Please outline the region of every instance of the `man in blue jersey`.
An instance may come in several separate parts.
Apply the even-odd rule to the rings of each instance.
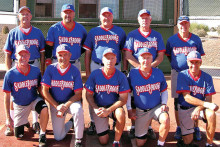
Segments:
[[[178,109],[180,125],[183,141],[178,141],[177,145],[181,147],[190,146],[196,145],[192,143],[193,139],[194,125],[194,121],[199,119],[203,120],[206,124],[206,130],[207,140],[206,147],[211,147],[212,145],[216,127],[216,116],[215,112],[220,108],[216,104],[212,103],[212,95],[216,94],[214,87],[212,77],[208,74],[200,70],[200,67],[202,64],[201,54],[197,51],[191,51],[187,56],[187,64],[189,68],[180,72],[177,79],[177,87],[176,92],[179,94],[178,99]]]
[[[109,129],[108,125],[109,117],[116,121],[115,130],[115,136],[113,144],[114,147],[119,147],[120,143],[119,142],[124,129],[125,123],[125,112],[123,108],[127,101],[128,92],[130,91],[129,85],[125,75],[117,69],[115,67],[117,53],[118,52],[111,48],[107,48],[103,53],[102,63],[104,63],[104,67],[94,70],[89,77],[85,84],[86,92],[86,97],[89,104],[92,108],[92,115],[94,119],[97,134],[99,137],[99,142],[103,145],[108,143],[109,137],[108,133]]]
[[[19,45],[16,49],[15,57],[17,61],[17,65],[12,68],[7,72],[5,76],[3,85],[4,97],[6,117],[6,126],[12,129],[14,126],[14,131],[16,139],[21,139],[24,134],[24,127],[28,122],[28,117],[31,110],[33,110],[40,114],[40,128],[41,126],[39,141],[39,146],[46,146],[46,136],[45,134],[48,121],[49,118],[47,105],[41,97],[39,97],[39,93],[42,94],[40,84],[41,78],[41,74],[39,68],[28,64],[31,53],[28,47],[24,45]],[[14,107],[14,123],[10,115],[10,110],[9,112],[10,104],[10,99],[12,95],[12,99]]]
[[[119,70],[121,70],[121,61],[123,61],[123,71],[125,71],[127,67],[126,63],[127,63],[126,59],[124,58],[120,58],[125,56],[121,56],[122,49],[124,46],[126,35],[123,29],[122,28],[112,24],[113,20],[113,13],[112,9],[108,7],[105,7],[101,9],[100,15],[100,19],[101,25],[90,30],[86,39],[83,46],[86,50],[85,55],[85,61],[86,75],[87,79],[90,76],[91,72],[104,66],[103,62],[102,64],[102,59],[103,53],[106,49],[110,48],[114,48],[116,52],[116,57],[117,59],[115,67]],[[91,108],[89,108],[89,111],[91,119],[87,132],[87,134],[91,135],[95,133],[95,128],[94,121],[90,112],[91,112]]]
[[[70,63],[77,67],[81,73],[81,68],[80,57],[83,52],[82,46],[86,38],[87,34],[86,30],[85,29],[82,25],[78,23],[73,20],[75,16],[75,10],[73,5],[69,4],[65,4],[62,6],[61,13],[62,21],[52,25],[48,31],[46,39],[46,44],[45,55],[47,59],[46,60],[46,65],[57,62],[56,52],[56,48],[61,44],[66,44],[70,47],[70,51],[72,55],[70,59]],[[52,57],[53,61],[50,61]]]
[[[164,146],[165,140],[168,134],[170,126],[170,118],[169,120],[167,101],[168,99],[167,84],[164,76],[161,70],[157,68],[152,68],[151,65],[153,58],[152,51],[146,48],[139,51],[138,60],[141,66],[140,67],[131,69],[131,70],[128,76],[128,81],[134,96],[134,104],[136,108],[136,113],[132,110],[131,105],[131,98],[128,98],[127,107],[129,119],[135,120],[135,132],[136,142],[137,146],[143,146],[147,140],[148,129],[149,123],[150,125],[152,118],[160,123],[159,132],[159,137],[158,141],[157,146]]]
[[[45,98],[50,104],[50,108],[54,137],[57,141],[64,139],[64,138],[72,127],[74,124],[75,134],[75,147],[82,147],[82,142],[84,127],[84,114],[81,102],[82,96],[82,91],[83,87],[82,82],[81,75],[78,69],[73,65],[69,62],[71,58],[71,49],[67,44],[62,44],[57,47],[56,52],[56,57],[57,55],[58,62],[52,64],[48,66],[46,70],[42,79],[43,90],[43,94]],[[72,118],[65,124],[65,118],[67,113],[72,114]]]
[[[179,121],[178,116],[178,111],[177,102],[178,94],[176,93],[177,77],[178,73],[186,69],[188,69],[187,60],[187,55],[192,51],[198,51],[201,55],[205,55],[200,38],[196,35],[189,32],[190,24],[189,17],[185,16],[180,16],[178,19],[177,26],[179,30],[180,31],[176,34],[172,36],[167,40],[166,49],[166,54],[171,64],[171,69],[172,67],[171,74],[171,95],[174,99],[175,112],[175,116],[177,125],[176,132],[174,136],[174,138],[178,140],[181,139],[181,130]],[[201,140],[201,134],[198,125],[198,121],[195,121],[195,131],[194,135],[196,140]]]
[[[165,49],[165,47],[162,36],[160,33],[150,28],[150,26],[152,19],[150,12],[151,11],[145,10],[147,9],[143,9],[139,11],[138,16],[138,20],[140,27],[130,32],[127,36],[124,48],[126,58],[131,65],[131,68],[135,68],[140,66],[140,64],[138,60],[139,55],[139,51],[140,51],[145,48],[148,48],[151,52],[153,56],[152,67],[157,67],[163,60]],[[149,137],[152,139],[156,139],[156,136],[150,124],[149,129]],[[134,126],[133,125],[131,130],[130,133],[133,134],[134,130]],[[130,136],[134,137],[134,135]]]
[[[31,22],[32,16],[31,12],[29,8],[25,6],[24,6],[19,9],[18,14],[18,18],[21,24],[10,31],[4,47],[5,54],[5,58],[6,70],[8,70],[12,68],[10,67],[14,67],[17,61],[16,56],[15,58],[16,48],[21,44],[23,44],[27,46],[30,50],[30,55],[29,64],[36,66],[40,69],[42,75],[43,75],[45,67],[45,54],[44,56],[45,48],[45,40],[43,34],[40,29],[39,29],[35,27],[31,26]],[[32,111],[33,121],[33,128],[35,132],[39,134],[40,129],[39,127],[39,123],[37,122],[38,118],[38,114],[34,111]],[[11,109],[10,114],[13,120],[14,115],[13,106],[13,105],[11,102]],[[13,131],[8,128],[5,133],[6,136],[11,135]]]

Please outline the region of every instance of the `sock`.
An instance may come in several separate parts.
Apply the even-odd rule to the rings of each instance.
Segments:
[[[83,141],[80,139],[76,139],[75,143],[76,142],[77,143],[81,143]]]
[[[10,116],[13,121],[14,121],[14,110],[10,110]]]
[[[135,126],[131,126],[131,129],[135,129]]]
[[[42,131],[42,128],[40,131],[40,135],[44,134],[46,133]]]
[[[156,144],[163,146],[164,146],[165,141],[163,142],[162,142],[158,140],[158,143]]]
[[[32,111],[33,122],[32,120],[33,124],[37,122],[38,120],[38,113],[36,111]]]
[[[151,125],[150,127],[149,125],[148,129],[152,129]]]
[[[119,141],[114,141],[113,144],[118,143],[119,145]]]
[[[206,143],[206,146],[209,146],[207,145],[212,146],[212,144]]]

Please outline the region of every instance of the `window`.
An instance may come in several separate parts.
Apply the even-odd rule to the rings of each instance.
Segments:
[[[157,21],[162,21],[163,4],[163,0],[141,0],[137,1],[131,0],[124,0],[123,5],[124,3],[123,7],[124,11],[123,12],[123,18],[127,20],[133,20],[137,19],[138,13],[140,10],[144,8],[150,11],[151,12],[152,20]]]
[[[35,17],[52,17],[52,0],[36,0],[35,15]]]
[[[54,0],[54,17],[56,18],[60,18],[61,16],[61,9],[64,4],[70,4],[75,5],[75,0]]]
[[[14,1],[15,0],[1,0],[0,5],[0,11],[11,12],[15,11],[13,9],[14,5],[13,7]]]
[[[114,19],[119,19],[119,0],[79,0],[79,18],[99,18],[99,16],[100,12],[103,7],[110,7],[112,9],[113,13]]]

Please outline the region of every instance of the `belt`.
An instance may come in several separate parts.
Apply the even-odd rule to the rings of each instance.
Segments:
[[[71,60],[69,61],[72,65],[73,64],[80,61],[80,59],[76,59],[78,60]]]
[[[99,63],[94,61],[94,63],[95,63],[101,66],[105,66],[104,65],[103,63]],[[116,65],[120,64],[118,63],[114,64]]]
[[[147,112],[151,110],[152,108],[148,109],[144,109],[146,110],[140,109],[138,109],[144,112]]]
[[[184,110],[188,110],[189,109],[194,107],[186,106],[180,106],[180,108]]]

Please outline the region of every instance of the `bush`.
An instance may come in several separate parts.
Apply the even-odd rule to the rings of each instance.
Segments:
[[[202,30],[202,29],[207,33],[209,31],[209,27],[208,26],[203,24],[191,23],[190,26],[190,32],[193,32],[194,30],[198,31],[196,30]]]
[[[204,29],[195,29],[191,32],[199,36],[200,37],[204,37],[208,34],[207,33]]]
[[[8,26],[3,26],[2,29],[2,33],[5,34],[9,33],[9,29]]]

